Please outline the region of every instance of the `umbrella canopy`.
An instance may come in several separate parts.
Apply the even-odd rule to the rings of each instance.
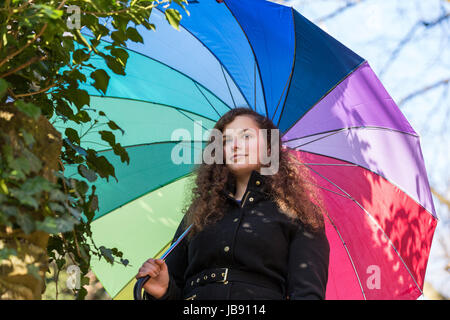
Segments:
[[[118,182],[96,181],[99,206],[92,229],[96,243],[121,250],[132,266],[110,265],[103,261],[92,261],[92,270],[113,299],[131,299],[137,271],[144,261],[161,253],[171,239],[182,217],[184,194],[189,189],[196,152],[201,152],[207,138],[195,132],[198,128],[211,129],[222,114],[235,107],[246,106],[272,119],[279,128],[284,142],[311,171],[320,191],[327,209],[326,230],[331,248],[327,299],[416,299],[422,292],[425,272],[432,239],[437,220],[420,146],[419,138],[366,61],[315,25],[292,8],[262,0],[189,1],[190,16],[183,16],[178,32],[165,21],[163,8],[153,9],[151,19],[156,27],[156,32],[140,29],[145,43],[129,43],[127,50],[129,54],[125,77],[112,74],[106,94],[101,96],[94,88],[87,87],[93,108],[102,110],[124,130],[116,139],[129,152],[130,164],[122,163],[110,148],[101,145],[101,139],[93,133],[83,146],[93,148],[103,155],[114,165]],[[171,159],[171,152],[181,139],[172,137],[172,131],[184,127],[196,143],[186,142],[192,153],[191,164],[174,164]],[[92,61],[100,68],[106,68],[100,61]],[[76,168],[68,167],[69,173],[77,174]]]

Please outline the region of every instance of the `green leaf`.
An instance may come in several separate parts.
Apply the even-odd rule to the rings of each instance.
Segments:
[[[37,176],[32,178],[25,181],[21,188],[23,192],[25,192],[29,194],[37,194],[43,192],[41,191],[45,191],[49,192],[52,191],[55,186],[54,184],[45,178],[41,176]]]
[[[7,89],[9,86],[8,82],[5,80],[1,78],[0,79],[0,99],[3,98],[4,94],[6,93]]]
[[[138,42],[143,43],[143,39],[142,37],[136,29],[131,27],[128,27],[126,31],[127,38],[135,42]]]
[[[25,176],[31,172],[36,172],[36,173],[40,171],[42,167],[42,163],[40,159],[36,156],[28,149],[22,149],[22,156],[18,157],[19,158],[11,159],[9,162],[10,167],[13,169],[12,175],[18,178],[25,178]]]
[[[109,55],[105,57],[105,60],[107,65],[114,73],[122,75],[125,75],[124,67],[117,59]]]
[[[0,250],[0,260],[10,259],[8,258],[11,256],[17,256],[17,251],[15,249],[6,247]]]
[[[89,115],[85,110],[81,110],[75,115],[75,119],[81,122],[85,123],[91,121],[91,119]]]
[[[63,206],[59,204],[54,202],[50,202],[49,205],[50,209],[55,212],[59,212],[62,213],[66,212],[66,208]]]
[[[115,170],[114,168],[104,156],[97,157],[97,156],[94,150],[88,148],[87,153],[87,159],[86,157],[88,167],[93,170],[97,172],[102,178],[107,178],[107,182],[109,176],[112,176],[117,179],[115,176]]]
[[[129,55],[127,51],[121,48],[114,48],[110,50],[112,56],[114,57],[125,67],[127,61],[129,57]]]
[[[119,44],[123,44],[124,46],[126,39],[126,33],[120,30],[118,30],[111,33],[111,39],[118,43]]]
[[[85,195],[89,188],[88,184],[85,181],[77,180],[75,182],[75,187],[78,193],[79,193],[83,196]]]
[[[128,165],[130,160],[129,157],[129,156],[126,150],[122,147],[120,143],[113,146],[113,150],[115,154],[120,156],[122,162],[127,162]]]
[[[49,18],[54,20],[60,18],[63,14],[63,12],[64,11],[55,9],[48,5],[40,4],[34,4],[33,6],[38,9],[40,9],[40,12],[45,15]]]
[[[121,128],[113,121],[110,121],[107,123],[109,127],[113,130],[120,130],[122,133],[123,134],[126,132]]]
[[[78,109],[81,109],[83,106],[88,105],[89,107],[90,101],[90,97],[87,91],[86,90],[74,89],[76,90],[72,90],[71,89],[72,93],[70,97],[72,98],[72,102],[75,104]]]
[[[35,141],[34,136],[23,128],[20,128],[19,131],[23,137],[24,140],[26,145],[29,146],[31,146]]]
[[[101,134],[101,139],[109,143],[110,146],[112,147],[116,144],[115,139],[115,137],[113,133],[109,131],[107,131],[101,130],[103,131],[99,131],[100,136]]]
[[[65,216],[58,218],[48,216],[42,221],[36,221],[36,229],[44,231],[51,234],[62,233],[68,232],[73,230],[74,226],[80,222],[71,216]]]
[[[107,248],[103,246],[100,246],[99,249],[103,257],[111,264],[113,264],[114,260],[114,258],[112,254],[112,250]]]
[[[35,221],[27,214],[23,214],[22,212],[21,214],[17,215],[16,220],[17,223],[24,232],[25,234],[29,234],[35,230]]]
[[[168,21],[175,29],[179,30],[179,25],[181,18],[181,14],[177,11],[179,10],[168,8],[165,12],[165,16]]]
[[[80,139],[78,134],[77,131],[71,128],[66,128],[65,133],[65,134],[70,140],[70,141],[75,143],[80,144]]]
[[[27,268],[28,274],[30,274],[36,278],[37,280],[42,281],[42,279],[39,274],[39,267],[33,264],[27,264]]]
[[[90,77],[95,80],[94,81],[93,86],[97,89],[101,91],[105,94],[109,83],[110,78],[106,71],[102,69],[98,69],[96,70],[90,74]]]
[[[78,64],[89,59],[89,54],[84,51],[86,50],[82,49],[76,49],[73,54],[73,58],[76,64]]]
[[[27,103],[21,100],[19,100],[15,102],[15,106],[19,109],[18,110],[22,112],[33,119],[33,120],[37,120],[41,114],[41,112],[40,108],[36,106],[32,103]]]
[[[7,206],[5,205],[0,207],[1,212],[4,213],[9,216],[16,216],[20,213],[18,208],[14,206]]]
[[[56,189],[52,191],[50,195],[50,200],[52,201],[65,202],[67,199],[66,195],[60,190]]]

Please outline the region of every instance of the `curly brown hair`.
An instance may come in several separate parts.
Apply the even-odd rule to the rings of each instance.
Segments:
[[[315,182],[309,171],[298,158],[290,149],[282,147],[281,135],[279,135],[279,166],[277,174],[266,175],[266,191],[277,204],[281,211],[292,219],[299,219],[309,231],[316,232],[324,227],[324,211],[323,203],[315,186]],[[235,177],[223,160],[223,164],[217,163],[208,164],[203,161],[195,166],[193,172],[195,179],[191,180],[191,185],[188,190],[189,198],[182,211],[186,216],[186,225],[193,225],[187,237],[190,238],[205,227],[208,223],[213,223],[223,217],[226,210],[226,197],[222,191],[229,183],[234,184]],[[217,121],[214,127],[222,132],[227,124],[231,123],[237,116],[244,115],[252,117],[260,129],[267,129],[267,147],[271,146],[271,129],[278,129],[270,119],[249,108],[239,107],[230,110]],[[207,146],[214,141],[210,137]]]

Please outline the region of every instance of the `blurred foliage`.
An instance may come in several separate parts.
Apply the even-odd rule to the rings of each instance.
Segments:
[[[123,163],[129,164],[128,152],[115,140],[114,131],[124,131],[101,110],[93,120],[87,111],[90,106],[90,97],[87,91],[80,88],[81,84],[92,86],[103,95],[107,90],[111,72],[124,76],[128,57],[126,46],[127,41],[144,42],[137,27],[155,31],[155,26],[148,21],[155,6],[164,6],[167,21],[177,29],[181,16],[177,9],[167,8],[174,2],[189,14],[185,7],[187,0],[148,1],[82,0],[54,1],[9,0],[0,2],[0,235],[0,298],[40,299],[45,289],[45,273],[50,263],[60,271],[67,265],[67,256],[81,269],[81,286],[75,293],[77,299],[84,299],[87,293],[84,285],[89,284],[88,274],[92,254],[109,262],[127,265],[128,261],[118,249],[96,245],[92,239],[91,224],[98,206],[95,183],[99,177],[108,181],[110,177],[116,178],[114,168],[108,160],[92,149],[83,147],[83,135],[73,128],[88,123],[91,129],[106,124],[110,130],[98,130],[99,137],[108,144]],[[66,165],[77,166],[81,179],[68,178],[63,174]],[[54,117],[71,125],[63,132],[58,132],[48,120]],[[109,69],[98,69],[90,62],[102,58]],[[92,193],[88,192],[88,182],[92,183]],[[108,38],[108,46],[100,42]]]

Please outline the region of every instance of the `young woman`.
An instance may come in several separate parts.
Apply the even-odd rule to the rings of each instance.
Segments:
[[[196,168],[195,186],[192,190],[192,199],[174,236],[173,243],[189,225],[193,225],[188,234],[169,255],[165,261],[160,259],[148,259],[139,270],[136,278],[151,276],[144,286],[144,295],[148,300],[187,299],[205,300],[211,299],[324,299],[328,276],[329,246],[325,233],[323,207],[310,201],[315,195],[307,168],[294,162],[288,151],[282,148],[281,139],[272,147],[271,140],[271,129],[277,130],[271,120],[247,108],[235,108],[223,115],[214,126],[223,133],[223,163],[208,164],[204,162]],[[262,169],[271,164],[263,164],[260,150],[266,150],[266,154],[271,155],[272,148],[278,148],[278,171],[273,174],[262,174]],[[265,140],[260,129],[267,129],[267,135]]]

